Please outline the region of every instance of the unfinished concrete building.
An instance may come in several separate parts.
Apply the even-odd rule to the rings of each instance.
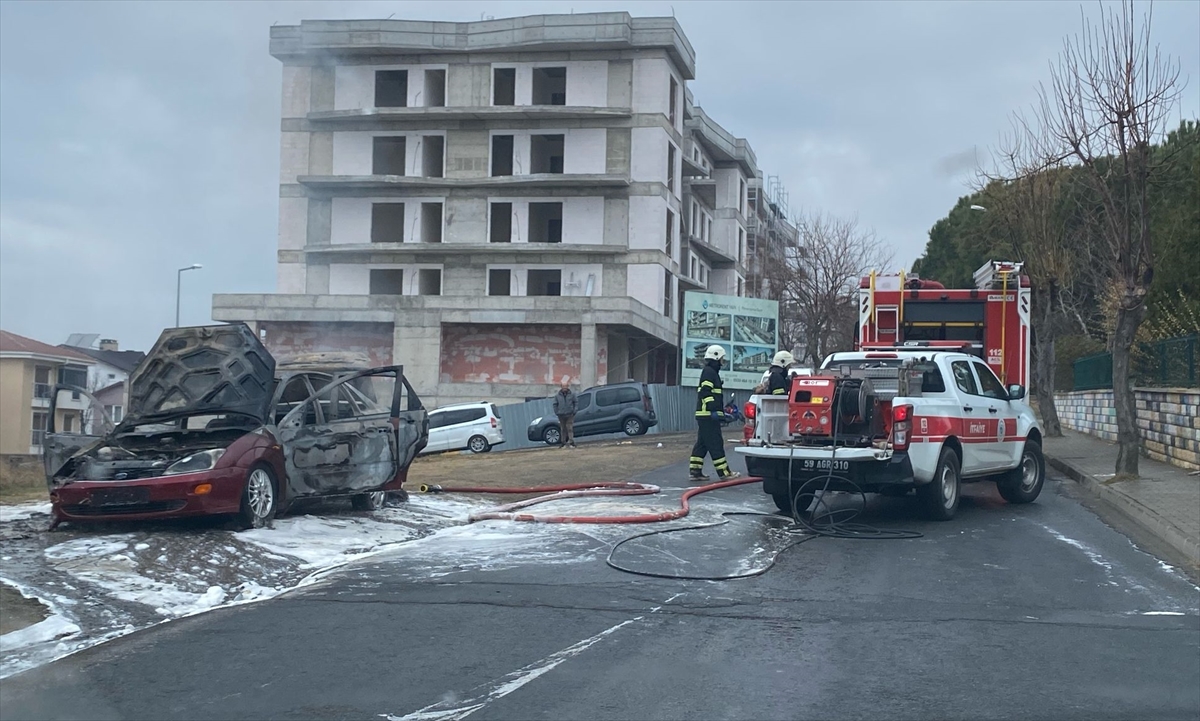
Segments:
[[[331,348],[364,352],[378,363],[402,363],[414,387],[433,404],[485,399],[503,402],[550,395],[564,377],[583,386],[629,379],[673,383],[677,379],[680,295],[686,288],[743,293],[747,185],[755,176],[753,155],[745,141],[732,138],[691,105],[685,84],[694,77],[695,55],[674,18],[633,18],[627,12],[538,16],[464,23],[404,21],[310,21],[271,28],[270,51],[284,65],[277,294],[214,296],[214,319],[250,322],[276,355]],[[706,236],[695,231],[684,196],[705,192],[712,225]],[[699,132],[711,170],[699,184],[683,179]],[[716,259],[700,271],[694,255]]]

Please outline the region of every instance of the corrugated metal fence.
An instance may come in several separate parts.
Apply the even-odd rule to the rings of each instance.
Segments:
[[[695,388],[652,384],[648,386],[659,424],[650,430],[648,434],[690,432],[695,429]],[[528,441],[527,428],[533,420],[553,413],[552,399],[541,399],[528,402],[497,406],[497,412],[503,422],[505,441],[496,451],[543,446],[541,441]],[[625,437],[621,433],[591,437]]]

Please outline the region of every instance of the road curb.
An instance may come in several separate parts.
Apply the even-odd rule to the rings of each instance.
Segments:
[[[1047,462],[1053,467],[1078,483],[1093,494],[1109,503],[1130,520],[1154,535],[1171,548],[1188,559],[1194,567],[1200,567],[1200,539],[1189,537],[1187,533],[1152,509],[1133,498],[1102,483],[1071,462],[1045,454]]]

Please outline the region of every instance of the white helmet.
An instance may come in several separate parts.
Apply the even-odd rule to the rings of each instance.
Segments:
[[[705,360],[712,360],[723,361],[726,355],[725,349],[719,345],[713,344],[708,347],[705,356]]]
[[[781,350],[775,354],[772,363],[777,366],[786,367],[791,366],[795,361],[794,356],[789,352],[785,350]]]

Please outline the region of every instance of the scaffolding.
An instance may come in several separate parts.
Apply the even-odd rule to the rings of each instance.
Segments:
[[[789,219],[789,194],[778,175],[771,175],[764,180],[761,176],[755,179],[748,190],[750,216],[747,220],[748,244],[747,281],[748,295],[769,299],[773,295],[765,271],[775,259],[785,257],[789,248],[796,246],[798,235],[796,229]]]

